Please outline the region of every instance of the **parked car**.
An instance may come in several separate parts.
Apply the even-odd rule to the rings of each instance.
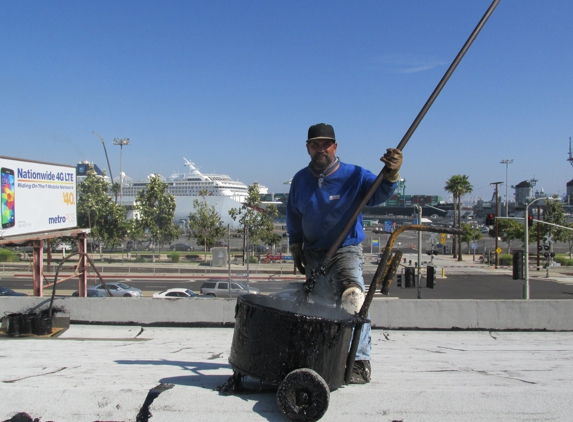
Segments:
[[[0,296],[28,296],[28,295],[24,293],[16,292],[9,288],[3,287],[0,286]]]
[[[113,297],[142,297],[142,291],[137,288],[131,287],[121,282],[107,282],[106,284],[110,291]],[[98,291],[108,293],[103,283],[92,288]]]
[[[72,245],[69,243],[59,242],[56,244],[52,245],[51,250],[52,248],[52,252],[61,251],[71,251],[72,249]]]
[[[183,288],[172,288],[165,291],[159,292],[153,294],[153,298],[182,298],[180,297],[189,298],[198,298],[203,297],[212,298],[213,296],[202,295],[196,293],[189,289]]]
[[[217,247],[225,247],[227,246],[227,242],[225,241],[216,241],[214,246]]]
[[[105,289],[102,291],[92,288],[87,288],[86,295],[86,297],[109,297],[108,293]],[[79,291],[74,291],[71,296],[74,297],[79,297]]]
[[[193,251],[194,249],[194,247],[189,245],[185,243],[176,243],[171,245],[170,244],[169,250],[176,251]]]
[[[221,298],[229,297],[229,280],[206,280],[201,287],[201,294],[217,297],[223,297]],[[237,297],[241,295],[248,294],[258,294],[260,293],[259,289],[251,287],[250,286],[248,290],[241,282],[237,281],[231,280],[230,291],[232,297]]]
[[[256,253],[267,253],[270,251],[270,247],[266,245],[254,244],[255,245],[251,245],[251,250]]]

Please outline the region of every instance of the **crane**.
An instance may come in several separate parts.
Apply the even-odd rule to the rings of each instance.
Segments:
[[[108,156],[107,151],[105,145],[104,139],[94,131],[92,131],[93,134],[99,138],[102,142],[108,166],[108,168],[110,173],[110,177],[113,184],[113,178]]]
[[[111,182],[113,187],[113,178],[108,156],[107,151],[105,145],[104,139],[98,134],[94,131],[92,131],[93,134],[99,138],[102,142],[102,143],[104,150],[108,167],[110,174]],[[117,202],[117,193],[116,195],[116,204]]]

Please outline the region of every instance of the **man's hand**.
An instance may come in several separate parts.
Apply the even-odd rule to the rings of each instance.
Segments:
[[[302,244],[298,243],[297,243],[290,245],[290,249],[293,257],[293,260],[300,273],[304,275],[305,273],[306,259],[305,261],[304,253],[302,249]]]
[[[403,159],[403,155],[401,150],[390,148],[389,147],[384,155],[380,160],[385,163],[385,173],[384,178],[393,183],[399,179],[399,170],[402,164]]]

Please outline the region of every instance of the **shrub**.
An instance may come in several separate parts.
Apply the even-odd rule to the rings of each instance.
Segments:
[[[561,255],[562,256],[556,256],[554,257],[554,261],[561,264],[563,266],[573,266],[573,259],[571,259],[565,256]]]
[[[8,249],[0,249],[0,262],[10,262],[19,261],[19,255]]]
[[[140,255],[136,257],[135,262],[137,262],[142,263],[147,262],[146,258],[144,258],[144,257]]]
[[[251,256],[248,258],[248,262],[250,263],[254,263],[255,264],[259,262],[257,257],[253,256]]]
[[[180,261],[181,256],[180,253],[176,252],[172,252],[167,255],[171,260],[174,263],[179,263]]]
[[[513,264],[513,255],[511,254],[500,254],[499,257],[499,265],[508,266],[514,265]]]

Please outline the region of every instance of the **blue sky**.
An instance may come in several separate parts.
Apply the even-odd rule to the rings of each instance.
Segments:
[[[202,172],[222,172],[247,184],[257,181],[276,193],[288,190],[284,183],[309,162],[305,143],[308,126],[322,121],[335,126],[340,160],[357,164],[378,173],[382,167],[379,158],[387,148],[396,146],[491,2],[487,0],[299,1],[34,1],[0,2],[0,155],[72,165],[85,159],[107,169],[102,143],[91,131],[104,137],[114,176],[119,175],[120,148],[112,144],[113,138],[130,138],[131,144],[123,148],[123,171],[136,180],[156,172],[166,176],[183,169],[183,156],[196,163]],[[401,174],[406,180],[406,194],[447,195],[443,188],[451,174],[468,174],[475,195],[490,199],[494,188],[489,183],[506,180],[506,166],[499,161],[509,158],[509,186],[536,177],[538,189],[563,195],[573,175],[573,168],[568,162],[569,137],[573,136],[573,55],[571,21],[573,1],[502,0],[404,150],[405,160]]]

